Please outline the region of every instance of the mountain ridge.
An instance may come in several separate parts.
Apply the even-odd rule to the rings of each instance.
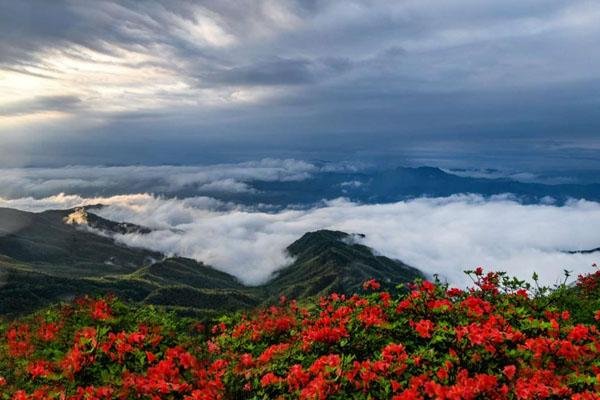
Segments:
[[[246,286],[233,276],[201,262],[183,257],[167,257],[160,253],[145,249],[128,247],[115,241],[110,234],[123,233],[123,229],[143,234],[148,229],[132,224],[124,224],[104,219],[92,213],[93,207],[64,210],[53,210],[36,213],[0,208],[0,315],[16,315],[32,311],[48,304],[81,295],[113,293],[132,302],[161,305],[185,313],[211,315],[219,312],[251,308],[261,304],[276,302],[281,295],[300,299],[336,292],[349,294],[358,291],[363,280],[376,277],[384,282],[408,282],[424,275],[417,270],[399,261],[374,254],[371,249],[357,242],[361,235],[327,230],[308,232],[288,246],[287,250],[294,261],[276,272],[266,283],[256,286]]]

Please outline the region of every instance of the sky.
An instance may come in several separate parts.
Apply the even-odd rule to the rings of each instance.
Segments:
[[[91,1],[0,0],[0,167],[87,165],[115,165],[206,164],[255,160],[270,157],[304,160],[358,160],[435,165],[446,167],[517,167],[522,170],[553,168],[600,168],[600,2],[577,0],[458,0],[448,1],[416,0],[325,0]]]

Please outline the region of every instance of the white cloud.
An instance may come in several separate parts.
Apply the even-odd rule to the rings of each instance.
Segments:
[[[504,171],[493,169],[449,169],[441,168],[444,172],[461,177],[479,178],[486,179],[506,179],[526,183],[559,184],[570,184],[577,183],[576,179],[572,177],[558,176],[541,176],[537,174],[529,172]]]
[[[10,168],[0,169],[0,196],[9,197],[22,197],[26,196],[43,197],[62,192],[69,193],[108,193],[115,192],[119,193],[136,191],[171,192],[193,187],[199,193],[223,192],[234,193],[250,192],[254,190],[246,183],[254,180],[273,181],[294,181],[307,179],[313,173],[318,171],[317,167],[307,162],[290,159],[262,159],[264,160],[234,164],[221,164],[202,166],[117,166],[113,167],[95,166],[74,166],[58,168]]]
[[[147,235],[121,235],[116,239],[129,245],[141,246],[168,253],[195,258],[230,273],[251,284],[263,282],[275,271],[290,261],[284,251],[285,247],[308,231],[327,228],[366,234],[364,243],[384,255],[401,260],[430,274],[437,273],[456,285],[468,284],[461,271],[480,265],[490,269],[505,270],[522,278],[528,278],[536,270],[544,282],[553,283],[560,279],[564,268],[580,273],[591,270],[591,264],[597,260],[598,254],[565,254],[563,250],[596,248],[599,244],[596,232],[600,222],[600,203],[575,200],[564,206],[544,205],[522,205],[506,196],[487,200],[477,195],[465,195],[431,199],[418,199],[389,204],[361,205],[340,199],[326,203],[323,207],[306,210],[286,210],[274,213],[257,212],[231,205],[224,211],[222,203],[208,198],[168,199],[143,194],[89,199],[72,196],[57,196],[41,200],[25,199],[0,201],[2,206],[30,209],[65,207],[102,202],[109,205],[98,213],[109,219],[132,222],[152,227],[155,231]]]
[[[351,187],[356,188],[362,186],[363,184],[362,182],[357,180],[352,180],[354,181],[347,181],[340,183],[340,186],[345,187]]]

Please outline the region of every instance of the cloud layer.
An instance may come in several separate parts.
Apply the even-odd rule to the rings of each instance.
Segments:
[[[29,199],[1,200],[0,205],[32,210],[72,207],[76,205],[102,202],[108,206],[99,212],[105,218],[142,224],[156,229],[149,235],[121,235],[116,238],[126,244],[194,258],[203,261],[232,274],[249,284],[264,282],[273,272],[290,262],[283,249],[306,232],[326,228],[366,234],[364,243],[384,255],[401,260],[431,274],[437,273],[452,283],[460,285],[467,284],[461,271],[480,265],[509,272],[526,279],[536,270],[544,282],[553,283],[560,279],[563,268],[579,273],[591,270],[591,264],[597,260],[598,254],[565,254],[563,250],[598,248],[597,229],[600,224],[600,203],[575,201],[560,207],[549,205],[523,205],[503,197],[486,200],[476,195],[414,200],[389,204],[360,205],[341,199],[329,202],[325,206],[308,210],[286,210],[275,213],[259,212],[231,205],[225,210],[219,202],[208,198],[168,199],[145,195],[130,195],[90,199],[74,196],[56,196],[38,200]]]
[[[187,190],[202,194],[221,193],[241,193],[254,191],[246,184],[254,180],[268,181],[297,181],[306,179],[321,169],[313,164],[298,160],[262,159],[264,160],[233,164],[222,164],[203,166],[119,166],[112,167],[98,166],[73,166],[61,168],[0,168],[0,196],[14,198],[29,196],[41,198],[63,192],[70,194],[114,194],[144,192],[149,191],[155,193],[172,193]],[[346,168],[342,164],[339,168]]]

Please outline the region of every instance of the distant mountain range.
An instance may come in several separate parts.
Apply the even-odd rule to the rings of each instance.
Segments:
[[[368,204],[396,202],[421,197],[444,197],[457,194],[474,193],[486,197],[505,194],[511,194],[524,204],[548,203],[563,204],[570,199],[585,199],[600,202],[600,181],[590,173],[586,175],[565,171],[563,176],[558,173],[539,175],[528,173],[502,175],[502,171],[490,170],[477,171],[457,170],[444,170],[434,167],[404,167],[380,169],[363,167],[354,170],[350,167],[340,167],[333,164],[320,163],[312,170],[295,175],[272,173],[268,174],[250,173],[244,175],[238,171],[230,176],[226,174],[213,176],[208,173],[200,175],[198,179],[184,175],[176,184],[169,184],[169,176],[146,177],[138,171],[139,179],[108,180],[104,178],[101,185],[89,184],[81,178],[75,186],[70,179],[52,179],[54,175],[33,180],[39,184],[41,191],[35,192],[36,185],[30,184],[21,189],[15,182],[7,187],[0,187],[0,197],[11,199],[32,197],[39,198],[62,192],[89,198],[128,194],[151,193],[158,196],[184,198],[203,196],[271,211],[289,207],[309,208],[323,201],[344,197],[356,202]],[[45,179],[49,180],[48,185],[42,185]]]
[[[517,181],[509,177],[501,178],[461,176],[433,167],[400,167],[393,169],[352,172],[318,172],[303,180],[279,181],[254,180],[247,183],[250,191],[235,193],[220,192],[216,191],[206,192],[192,185],[175,193],[167,194],[186,197],[200,194],[247,205],[265,204],[283,207],[291,205],[311,205],[323,200],[345,197],[353,201],[364,203],[388,203],[420,197],[443,197],[457,194],[474,193],[486,196],[512,194],[522,202],[528,204],[553,202],[563,204],[570,199],[583,199],[600,201],[600,183],[569,183],[553,184]]]
[[[358,291],[363,281],[375,277],[391,290],[395,289],[392,283],[407,282],[423,276],[418,270],[399,261],[376,255],[371,249],[356,242],[357,236],[337,231],[324,230],[307,233],[286,249],[295,261],[274,275],[272,279],[264,285],[253,287],[244,286],[235,277],[197,261],[180,257],[167,257],[160,253],[144,249],[127,247],[117,243],[110,237],[115,233],[146,233],[149,229],[135,225],[110,221],[93,214],[94,206],[84,209],[60,210],[33,213],[0,207],[0,315],[14,315],[29,312],[51,303],[79,295],[113,293],[129,301],[166,306],[184,313],[207,315],[219,312],[248,308],[276,301],[282,295],[299,299],[335,292],[348,294]]]

